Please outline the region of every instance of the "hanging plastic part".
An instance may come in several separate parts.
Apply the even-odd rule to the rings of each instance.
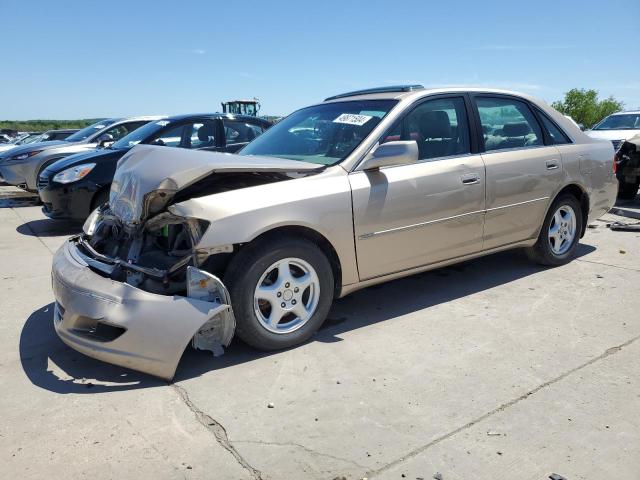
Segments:
[[[235,320],[232,310],[230,296],[225,286],[216,276],[188,265],[187,270],[187,291],[188,297],[212,303],[212,310],[219,310],[197,331],[192,340],[192,346],[197,349],[212,351],[215,357],[224,354],[224,347],[229,345],[235,330]],[[227,308],[220,309],[221,305]]]

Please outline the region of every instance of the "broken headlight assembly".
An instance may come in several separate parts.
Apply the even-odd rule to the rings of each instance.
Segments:
[[[97,224],[100,219],[101,213],[99,207],[93,210],[89,216],[85,221],[83,225],[83,230],[86,235],[91,236],[94,234]]]

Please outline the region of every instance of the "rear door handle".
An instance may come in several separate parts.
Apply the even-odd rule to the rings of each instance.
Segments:
[[[470,173],[461,176],[462,183],[465,185],[473,185],[478,184],[480,183],[480,179],[478,174],[476,173]]]
[[[546,166],[547,170],[552,170],[559,169],[559,165],[557,161],[555,160],[548,160],[550,161],[546,161]]]

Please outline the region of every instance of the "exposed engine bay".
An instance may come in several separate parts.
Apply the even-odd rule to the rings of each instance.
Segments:
[[[86,255],[110,266],[107,270],[93,264],[92,269],[114,280],[124,282],[148,292],[167,295],[187,295],[187,266],[200,266],[207,261],[207,256],[195,248],[209,225],[205,220],[176,216],[165,210],[170,204],[193,198],[290,179],[286,173],[274,172],[219,172],[206,177],[171,196],[171,200],[160,202],[168,197],[164,192],[151,192],[146,195],[145,202],[152,210],[150,218],[136,223],[126,223],[107,205],[102,207],[88,220],[85,235],[78,239],[78,246]],[[162,212],[153,212],[160,207]]]

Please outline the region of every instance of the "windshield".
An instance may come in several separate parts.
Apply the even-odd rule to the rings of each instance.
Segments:
[[[363,100],[322,104],[297,111],[276,124],[241,150],[240,154],[272,156],[326,165],[338,163],[347,157],[369,134],[392,108],[397,104],[397,100]]]
[[[595,130],[612,130],[635,129],[640,129],[640,114],[618,114],[607,117],[593,128]]]
[[[113,120],[102,120],[80,130],[71,135],[65,139],[65,141],[72,142],[76,142],[84,140],[88,138],[95,133],[116,122]]]
[[[135,130],[114,143],[110,148],[115,149],[119,149],[130,148],[145,140],[163,128],[171,122],[167,120],[158,120],[160,121],[151,122]]]

